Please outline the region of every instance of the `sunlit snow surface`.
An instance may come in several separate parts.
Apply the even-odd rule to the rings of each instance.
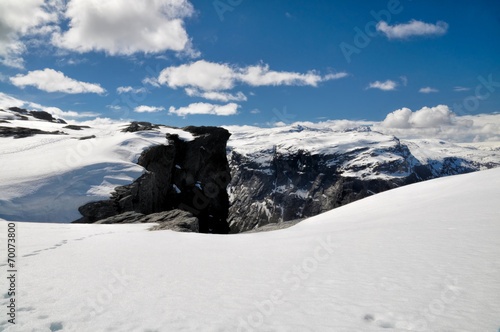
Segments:
[[[378,194],[306,220],[291,228],[273,232],[222,236],[164,231],[150,232],[146,230],[151,225],[93,225],[17,223],[18,253],[18,285],[16,326],[7,323],[5,313],[0,318],[0,330],[9,331],[452,331],[497,331],[500,327],[500,210],[500,168],[469,174],[438,179],[407,186]],[[5,310],[8,299],[3,288],[0,305]],[[1,243],[5,243],[7,232],[1,231]],[[2,263],[2,276],[6,274],[6,266]]]
[[[141,152],[149,146],[168,143],[165,137],[166,132],[180,135],[182,139],[192,139],[192,135],[179,129],[162,127],[158,130],[129,133],[120,132],[129,124],[122,122],[89,123],[91,127],[80,130],[65,129],[63,124],[53,123],[32,118],[28,120],[12,120],[12,113],[0,112],[0,119],[6,119],[11,123],[0,123],[7,127],[26,127],[40,129],[46,131],[63,131],[69,135],[39,135],[16,139],[9,137],[0,139],[0,217],[9,220],[16,220],[46,222],[70,222],[81,217],[77,208],[89,202],[107,199],[115,187],[131,183],[144,173],[144,168],[136,164]],[[92,135],[96,138],[78,140]]]

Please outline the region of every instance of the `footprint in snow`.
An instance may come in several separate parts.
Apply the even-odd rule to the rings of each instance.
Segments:
[[[35,310],[35,308],[33,307],[21,307],[23,308],[19,308],[18,311],[27,311],[27,312]]]
[[[382,328],[392,328],[396,327],[391,323],[387,321],[381,320],[375,320],[375,317],[371,314],[367,314],[362,318],[367,322],[372,323],[372,322]]]
[[[63,326],[61,322],[52,322],[50,326],[50,329],[52,332],[62,330],[63,328]]]

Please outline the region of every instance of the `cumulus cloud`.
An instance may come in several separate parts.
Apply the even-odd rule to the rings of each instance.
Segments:
[[[56,46],[82,53],[92,51],[103,51],[111,55],[130,55],[137,52],[156,53],[168,50],[189,52],[191,45],[189,37],[184,26],[184,20],[194,14],[194,8],[188,0],[160,0],[148,1],[126,0],[70,0],[66,6],[65,16],[69,21],[69,30],[54,34],[52,40]]]
[[[7,66],[18,68],[23,68],[24,61],[21,56],[26,49],[25,43],[20,39],[25,35],[34,34],[45,34],[54,31],[54,27],[48,27],[44,25],[53,23],[58,21],[58,15],[61,5],[60,1],[56,0],[47,1],[41,0],[2,0],[0,3],[0,63]]]
[[[420,93],[434,93],[440,91],[434,88],[428,87],[424,87],[419,90]]]
[[[10,95],[0,92],[0,109],[7,109],[11,107],[16,107],[28,109],[28,110],[45,111],[51,114],[56,117],[65,119],[72,118],[86,118],[99,116],[99,113],[89,112],[63,111],[56,107],[47,107],[39,104],[21,100],[14,97]]]
[[[449,111],[448,107],[444,105],[440,105],[436,107],[425,107],[420,110],[413,112],[407,109],[398,110],[387,115],[386,119],[381,122],[372,122],[372,129],[387,134],[394,135],[399,138],[421,138],[425,139],[434,138],[458,143],[477,142],[487,142],[491,141],[500,142],[500,114],[484,114],[465,116],[458,116]]]
[[[395,82],[391,80],[387,80],[383,82],[379,81],[376,81],[368,84],[370,85],[366,88],[369,89],[374,88],[382,90],[387,91],[395,90],[398,84]]]
[[[409,120],[411,115],[413,114],[411,110],[408,108],[402,108],[388,114],[385,119],[381,124],[383,127],[392,128],[409,128],[410,126]]]
[[[147,91],[147,89],[143,87],[139,88],[134,88],[130,86],[125,86],[123,87],[118,87],[117,89],[117,93],[119,94],[128,93],[132,92],[131,93],[139,94],[137,93],[146,93]]]
[[[134,108],[134,112],[141,113],[150,113],[157,112],[165,110],[165,108],[164,107],[160,107],[150,106],[141,105]]]
[[[204,91],[215,91],[228,90],[234,88],[238,83],[253,86],[303,85],[316,86],[321,82],[329,80],[338,79],[348,75],[345,73],[330,74],[323,77],[314,71],[310,71],[306,73],[301,73],[281,71],[281,72],[270,70],[268,65],[262,64],[252,66],[242,67],[232,66],[228,64],[224,64],[209,62],[204,60],[200,60],[195,62],[174,67],[166,67],[160,74],[158,78],[159,83],[175,89],[179,87],[189,87]]]
[[[181,107],[177,109],[173,106],[169,108],[169,114],[173,114],[184,117],[190,114],[208,114],[222,116],[227,116],[237,114],[238,109],[241,106],[235,103],[230,103],[226,105],[219,105],[207,103],[194,103],[185,107]]]
[[[390,128],[437,128],[443,125],[447,125],[451,124],[453,119],[456,115],[445,105],[437,105],[439,106],[428,108],[430,107],[424,107],[417,111],[413,112],[407,108],[400,109],[388,114],[385,119],[381,124],[383,127]]]
[[[407,23],[402,24],[398,24],[391,26],[387,22],[383,21],[378,22],[376,26],[377,31],[382,32],[387,38],[392,39],[405,39],[414,36],[439,36],[444,35],[447,31],[449,25],[445,22],[439,21],[435,24],[427,23],[413,19]]]
[[[195,97],[200,97],[205,99],[224,102],[233,101],[247,101],[247,97],[242,92],[238,92],[234,94],[224,92],[214,91],[207,91],[203,92],[197,89],[193,88],[186,88],[185,91],[188,96]]]
[[[46,68],[43,70],[30,71],[25,75],[19,74],[10,78],[11,83],[16,86],[23,88],[27,86],[34,86],[41,90],[49,92],[62,92],[71,94],[84,93],[93,93],[102,94],[107,91],[98,84],[88,83],[75,80],[66,76],[61,72]]]

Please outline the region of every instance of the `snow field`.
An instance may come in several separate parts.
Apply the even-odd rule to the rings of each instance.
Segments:
[[[304,221],[290,228],[274,232],[231,235],[211,235],[165,231],[151,232],[145,230],[151,225],[89,225],[17,223],[19,243],[18,325],[10,327],[3,316],[0,320],[0,330],[9,331],[394,331],[497,331],[500,327],[500,260],[500,208],[498,201],[500,186],[500,168],[464,175],[437,179],[400,188],[369,197]],[[3,308],[8,299],[2,295],[0,304]],[[0,238],[6,240],[3,231]]]

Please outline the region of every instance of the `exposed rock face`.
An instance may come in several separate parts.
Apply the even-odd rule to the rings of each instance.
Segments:
[[[226,143],[230,135],[227,130],[215,127],[187,127],[182,129],[195,135],[195,139],[191,141],[184,141],[176,135],[167,135],[169,145],[160,145],[151,147],[144,151],[137,162],[148,171],[131,184],[126,186],[117,187],[110,200],[89,203],[78,209],[84,217],[75,222],[90,223],[131,211],[145,215],[177,209],[188,211],[199,220],[199,231],[206,233],[227,233],[229,229],[227,221],[229,202],[226,188],[230,181],[230,174],[226,154]]]
[[[258,164],[247,157],[234,152],[230,155],[230,162],[232,173],[232,179],[230,187],[231,204],[229,212],[230,233],[236,233],[246,231],[267,225],[291,221],[296,219],[310,217],[374,194],[416,181],[415,177],[364,180],[360,178],[344,176],[340,166],[356,156],[360,151],[354,151],[348,154],[320,155],[312,155],[306,151],[300,151],[293,154],[283,153],[278,150],[273,152],[272,162],[269,167]],[[375,171],[405,172],[409,167],[410,161],[406,160],[400,160],[380,165]],[[398,146],[400,154],[410,154],[403,146]]]

